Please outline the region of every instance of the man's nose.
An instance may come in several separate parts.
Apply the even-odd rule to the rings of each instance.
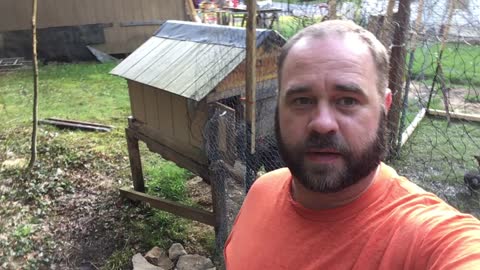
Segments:
[[[336,119],[334,110],[328,106],[319,104],[316,109],[312,116],[311,120],[309,124],[309,130],[314,131],[320,134],[324,134],[335,133],[338,131],[338,124]]]

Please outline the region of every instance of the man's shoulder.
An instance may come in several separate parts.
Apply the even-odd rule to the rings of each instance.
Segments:
[[[440,224],[447,225],[446,227],[464,222],[480,225],[479,221],[471,215],[462,213],[434,194],[425,190],[421,187],[404,177],[397,174],[395,170],[383,164],[383,169],[389,171],[388,177],[383,180],[390,181],[389,189],[387,193],[386,200],[388,207],[392,208],[398,214],[408,223],[415,226],[420,226],[428,228],[432,228],[436,227]]]
[[[383,186],[388,187],[388,194],[391,199],[397,199],[405,196],[412,195],[410,196],[431,197],[428,195],[433,195],[432,193],[428,192],[410,180],[405,177],[398,174],[395,169],[383,163],[381,165],[379,180],[384,181],[388,184]]]
[[[276,196],[280,193],[285,189],[285,185],[287,185],[291,179],[291,174],[288,168],[281,168],[276,170],[268,172],[260,176],[253,184],[248,193],[247,197],[268,196]]]
[[[257,179],[252,187],[252,189],[258,189],[273,188],[278,187],[287,182],[290,180],[292,176],[290,170],[287,168],[281,168],[276,170],[268,172],[262,175]]]

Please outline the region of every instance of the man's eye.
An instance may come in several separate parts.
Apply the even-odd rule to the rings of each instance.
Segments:
[[[337,104],[343,106],[350,106],[358,104],[358,101],[354,98],[348,97],[344,97],[346,98],[342,98],[337,101]]]
[[[313,99],[305,97],[298,97],[300,98],[296,98],[293,100],[293,104],[296,105],[309,105],[314,103]]]

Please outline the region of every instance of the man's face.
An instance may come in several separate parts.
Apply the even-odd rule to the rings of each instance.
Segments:
[[[378,93],[376,86],[377,78],[374,62],[367,46],[356,37],[347,35],[346,37],[333,36],[319,39],[305,38],[298,41],[291,49],[285,60],[281,75],[279,98],[276,119],[276,127],[277,139],[282,157],[296,179],[305,187],[315,192],[336,192],[354,184],[374,170],[379,163],[384,151],[385,114],[382,107],[383,99]]]

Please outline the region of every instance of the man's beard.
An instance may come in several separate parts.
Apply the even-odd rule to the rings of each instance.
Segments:
[[[331,193],[340,191],[357,183],[377,168],[384,156],[386,147],[385,144],[386,118],[383,109],[380,113],[381,116],[379,122],[376,137],[363,150],[353,149],[343,140],[336,134],[329,134],[325,135],[317,133],[310,134],[305,142],[301,142],[295,145],[286,145],[283,141],[280,133],[278,107],[277,108],[275,118],[275,132],[280,154],[283,160],[295,178],[306,188],[314,192]],[[316,164],[307,166],[305,163],[305,156],[308,150],[313,148],[316,149],[328,148],[337,150],[344,162],[343,168],[338,168],[334,165],[324,164],[326,165]]]

